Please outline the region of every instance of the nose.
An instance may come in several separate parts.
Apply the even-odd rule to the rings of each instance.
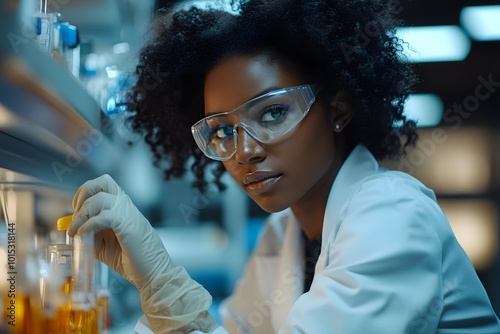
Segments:
[[[266,156],[266,152],[263,146],[242,128],[238,126],[237,131],[237,145],[235,155],[236,160],[238,163],[245,164],[255,163],[263,160]]]

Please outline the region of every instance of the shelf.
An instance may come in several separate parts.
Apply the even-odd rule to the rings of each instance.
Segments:
[[[112,142],[111,129],[105,130],[101,124],[103,114],[98,104],[87,92],[81,83],[65,69],[62,65],[33,47],[26,46],[18,53],[4,55],[0,61],[0,167],[35,177],[56,187],[73,189],[85,181],[111,171],[119,161],[120,147]]]

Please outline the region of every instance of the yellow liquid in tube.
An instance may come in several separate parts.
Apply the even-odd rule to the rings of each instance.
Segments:
[[[55,318],[48,319],[48,334],[99,334],[99,331],[97,319],[97,312],[95,308],[91,308],[90,310],[81,310],[73,309],[70,303],[68,305],[60,308],[58,310]]]
[[[26,333],[26,324],[29,320],[27,319],[29,306],[29,298],[16,293],[12,298],[5,298],[4,305],[4,322],[7,324],[11,334],[22,334]]]
[[[103,331],[105,333],[110,330],[111,326],[111,320],[109,312],[109,296],[107,295],[102,295],[97,297],[98,317],[98,322],[99,326]]]
[[[47,334],[48,323],[48,319],[41,304],[34,302],[33,299],[23,295],[16,294],[16,298],[6,299],[4,303],[4,320],[8,326],[9,332],[11,334]]]
[[[47,295],[43,304],[40,299],[40,295],[36,296],[42,289],[38,293],[18,291],[14,294],[5,293],[3,305],[3,319],[9,334],[100,334],[99,320],[101,305],[96,305],[96,301],[88,300],[84,303],[71,303],[74,281],[73,276],[66,270],[72,261],[72,252],[71,245],[61,244],[63,245],[53,245],[49,248],[51,255],[51,263],[58,266],[58,272],[66,278],[60,287],[56,289],[57,299],[52,295]],[[92,298],[91,283],[87,285],[81,285],[85,281],[79,280],[78,287]],[[44,303],[49,304],[52,311],[45,309]]]
[[[52,317],[47,318],[46,324],[47,334],[100,334],[98,322],[98,312],[94,302],[90,300],[84,299],[84,303],[72,301],[74,295],[83,292],[85,298],[92,296],[91,285],[91,263],[94,261],[87,258],[81,259],[77,257],[82,256],[82,249],[76,246],[71,252],[71,258],[67,260],[73,264],[73,273],[76,277],[66,274],[66,279],[62,286],[60,291],[65,298],[66,302],[62,305],[58,307],[55,313]],[[59,220],[57,224],[59,230],[65,230],[72,216],[66,216]],[[89,265],[84,268],[80,267],[81,261]],[[67,255],[64,248],[62,255]],[[82,274],[86,277],[82,280]],[[84,270],[89,268],[89,272]]]
[[[90,310],[79,310],[71,309],[71,305],[69,310],[64,310],[60,313],[60,317],[66,320],[66,327],[69,333],[94,334],[98,334],[99,332],[97,320],[97,313],[95,308],[91,308]]]

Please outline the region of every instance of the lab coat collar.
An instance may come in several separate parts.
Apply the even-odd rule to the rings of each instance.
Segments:
[[[364,145],[358,144],[352,151],[342,165],[333,183],[327,202],[326,210],[324,218],[322,233],[322,254],[324,248],[328,246],[328,242],[332,242],[335,238],[342,220],[341,214],[343,209],[348,203],[353,194],[359,187],[365,178],[371,176],[379,170],[379,165],[377,161],[368,149]]]
[[[287,231],[284,238],[282,251],[279,263],[277,263],[278,274],[276,276],[278,280],[276,284],[279,293],[286,297],[279,303],[276,306],[272,321],[276,334],[285,324],[284,322],[287,318],[287,316],[293,304],[303,292],[303,283],[304,279],[303,264],[304,258],[302,232],[300,225],[292,213],[288,216],[287,227]]]

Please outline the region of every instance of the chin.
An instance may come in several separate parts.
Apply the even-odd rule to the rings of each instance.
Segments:
[[[269,213],[276,213],[284,210],[290,207],[290,203],[284,203],[280,201],[273,200],[272,196],[267,198],[252,198],[252,199],[260,208]]]

